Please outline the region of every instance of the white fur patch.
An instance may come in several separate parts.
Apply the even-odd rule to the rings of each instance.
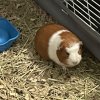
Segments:
[[[78,52],[80,47],[80,43],[73,43],[75,44],[71,44],[69,48],[66,48],[66,52],[70,53],[69,54],[69,57],[67,61],[68,65],[73,66],[74,66],[80,63],[80,62],[82,58],[82,57]]]
[[[60,35],[58,35],[64,32],[70,32],[67,30],[60,30],[56,32],[51,36],[50,40],[49,38],[49,42],[48,46],[49,44],[48,48],[48,52],[49,58],[58,64],[62,66],[64,65],[64,64],[60,62],[56,53],[60,44],[61,44],[62,40]]]

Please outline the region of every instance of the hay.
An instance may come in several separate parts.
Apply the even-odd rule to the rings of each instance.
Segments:
[[[10,49],[0,54],[0,100],[100,100],[100,62],[93,57],[86,49],[84,52],[83,57],[83,61],[75,68],[69,69],[67,74],[66,75],[64,74],[59,66],[55,64],[51,61],[45,61],[38,56],[34,49],[34,37],[37,30],[44,24],[53,22],[51,18],[44,13],[46,12],[41,11],[41,9],[36,5],[34,1],[28,0],[0,0],[0,15],[7,18],[8,19],[18,28],[21,34],[20,38],[14,43]]]

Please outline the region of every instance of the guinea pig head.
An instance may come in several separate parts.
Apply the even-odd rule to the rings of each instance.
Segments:
[[[69,44],[65,42],[62,42],[59,47],[57,51],[57,55],[60,61],[61,62],[67,67],[73,67],[79,64],[82,58],[82,42],[80,41],[72,43]]]

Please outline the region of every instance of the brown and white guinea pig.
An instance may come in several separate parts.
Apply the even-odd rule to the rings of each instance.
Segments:
[[[35,48],[39,55],[43,58],[47,60],[50,59],[52,60],[59,65],[61,65],[63,67],[71,67],[75,66],[79,64],[82,58],[81,49],[82,42],[79,39],[79,38],[70,31],[68,30],[64,27],[60,25],[56,24],[48,24],[50,25],[46,25],[40,28],[37,32],[35,38]]]

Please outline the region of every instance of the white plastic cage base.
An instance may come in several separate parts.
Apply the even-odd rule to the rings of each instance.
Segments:
[[[100,0],[64,0],[64,2],[63,2],[65,6],[69,9],[70,9],[71,12],[75,14],[73,15],[75,15],[79,18],[92,29],[99,33],[100,33]]]

